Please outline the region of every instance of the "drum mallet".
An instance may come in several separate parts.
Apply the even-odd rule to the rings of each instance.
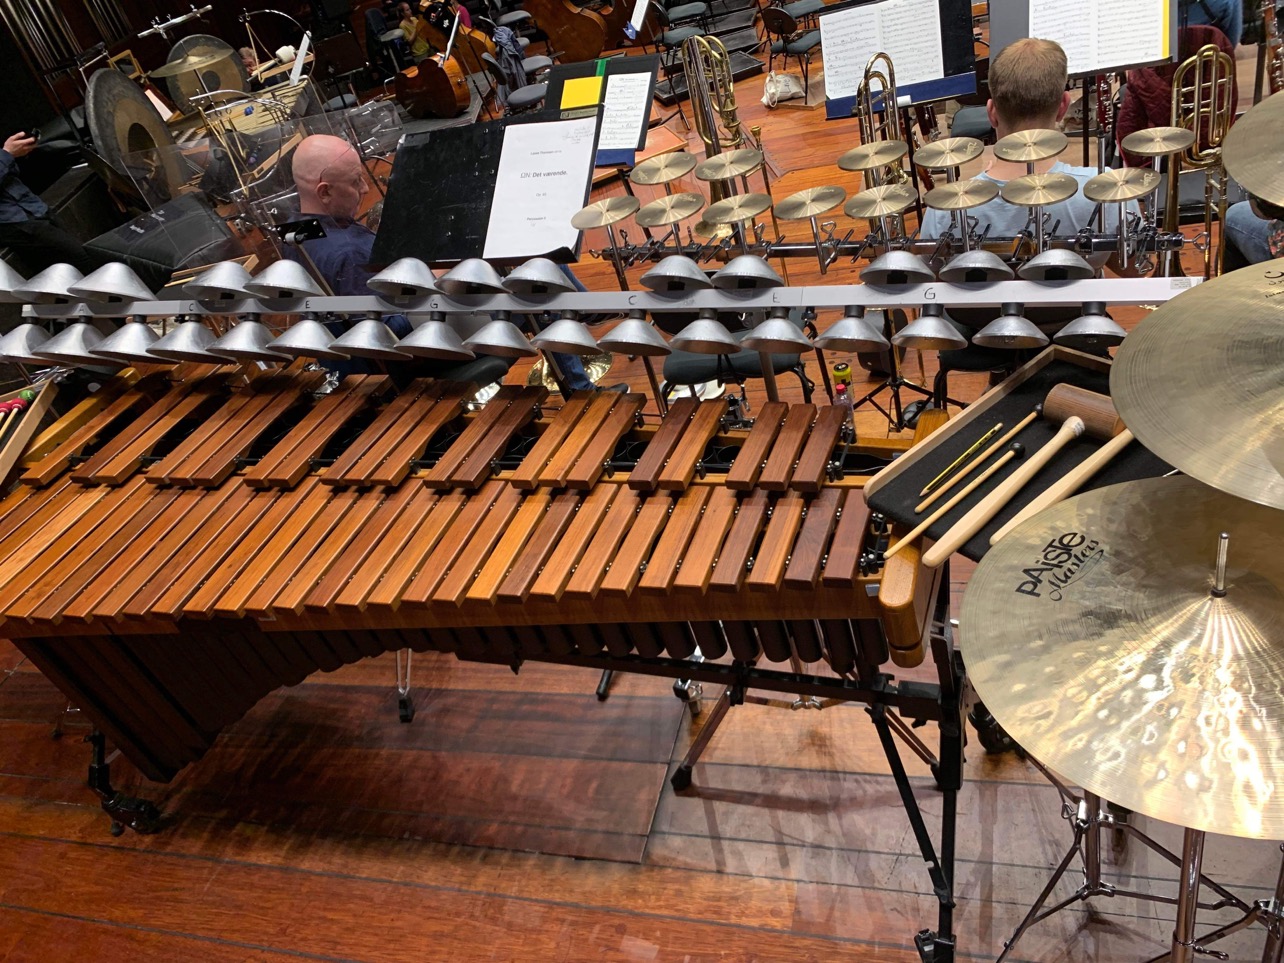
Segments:
[[[922,557],[923,564],[930,568],[938,567],[979,531],[1058,453],[1074,439],[1085,433],[1107,441],[1120,433],[1124,427],[1109,397],[1067,384],[1059,384],[1050,391],[1044,404],[1043,417],[1062,426],[1056,434],[949,529]]]

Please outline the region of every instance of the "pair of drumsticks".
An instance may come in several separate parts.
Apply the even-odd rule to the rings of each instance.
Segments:
[[[1012,440],[1040,415],[1061,425],[1055,436],[959,520],[922,556],[926,567],[938,567],[991,520],[1062,448],[1084,433],[1107,441],[1103,446],[1047,488],[990,538],[992,545],[1027,518],[1074,493],[1134,439],[1132,433],[1123,425],[1109,397],[1064,383],[1051,389],[1045,401],[916,507],[916,514],[925,510],[1006,446],[1006,451],[905,536],[883,554],[886,560],[920,537],[925,531],[1008,463],[1024,456],[1024,445]],[[986,434],[983,444],[1001,425]]]

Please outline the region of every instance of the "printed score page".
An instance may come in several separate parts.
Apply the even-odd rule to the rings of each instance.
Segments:
[[[564,248],[573,250],[580,233],[569,224],[573,215],[583,208],[593,167],[597,117],[586,117],[573,120],[512,125],[505,129],[483,254],[485,258],[521,258],[545,255]]]
[[[602,124],[598,142],[598,151],[617,150],[638,150],[650,117],[651,99],[649,95],[653,74],[641,72],[611,73],[607,77]]]
[[[1167,60],[1170,56],[1170,0],[1132,0],[1128,4],[1114,0],[1030,0],[1028,36],[1057,41],[1065,50],[1070,75],[1083,75]]]
[[[820,22],[825,73],[826,98],[831,99],[854,96],[857,92],[869,60],[875,53],[884,52],[891,56],[897,86],[902,87],[941,79],[944,75],[940,14],[937,0],[883,0],[883,2],[858,7],[822,16]]]

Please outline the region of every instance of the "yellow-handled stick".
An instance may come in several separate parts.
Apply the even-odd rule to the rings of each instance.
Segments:
[[[1040,405],[977,457],[943,486],[914,508],[915,513],[921,513],[987,460],[997,451],[1001,449],[1038,417],[1040,410]]]
[[[952,472],[984,446],[990,439],[1002,429],[1003,423],[999,422],[943,470],[921,490],[920,497],[926,496]]]

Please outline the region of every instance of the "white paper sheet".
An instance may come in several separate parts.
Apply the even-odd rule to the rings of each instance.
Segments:
[[[898,87],[941,79],[944,75],[940,14],[937,0],[884,0],[878,3],[869,4],[822,16],[820,22],[827,99],[856,95],[868,60],[876,53],[885,52],[891,57]]]
[[[635,0],[634,8],[628,26],[632,30],[631,34],[626,31],[630,39],[635,39],[641,33],[650,4],[651,0]]]
[[[650,73],[633,72],[609,74],[603,104],[603,118],[598,140],[598,151],[611,150],[636,150],[649,119],[651,100],[648,96],[652,79]]]
[[[593,166],[596,116],[573,120],[511,125],[505,131],[483,254],[485,258],[531,257],[548,254],[560,248],[574,247],[579,233],[569,224],[573,215],[583,208]]]
[[[1170,0],[1131,0],[1127,4],[1114,0],[1030,0],[1028,36],[1057,41],[1066,50],[1069,72],[1073,75],[1101,73],[1120,68],[1167,60],[1170,55]]]
[[[294,61],[294,65],[291,71],[289,81],[291,85],[299,84],[311,44],[311,37],[310,32],[305,31]]]

